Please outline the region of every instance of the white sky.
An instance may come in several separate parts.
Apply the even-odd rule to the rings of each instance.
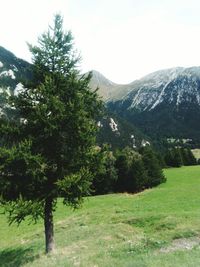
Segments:
[[[79,50],[82,56],[82,68],[83,72],[93,69],[97,70],[111,80],[118,83],[128,83],[149,73],[160,69],[181,66],[185,67],[194,66],[200,66],[200,0],[0,0],[0,45],[11,51],[17,56],[26,60],[30,61],[31,57],[27,47],[26,42],[35,44],[39,35],[45,31],[52,22],[54,13],[60,12],[64,18],[65,30],[71,30],[75,39],[76,48]]]

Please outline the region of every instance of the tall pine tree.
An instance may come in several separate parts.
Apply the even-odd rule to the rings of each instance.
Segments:
[[[88,194],[91,181],[90,164],[93,147],[95,143],[96,125],[96,118],[99,114],[102,105],[97,96],[96,92],[92,92],[89,87],[91,75],[81,76],[77,69],[78,58],[74,52],[72,33],[63,31],[63,21],[61,15],[56,15],[53,27],[49,27],[48,31],[40,36],[37,47],[29,45],[33,60],[34,72],[34,81],[26,85],[26,89],[17,96],[10,98],[10,106],[16,110],[20,117],[1,122],[1,130],[3,145],[0,150],[0,187],[1,203],[4,204],[10,215],[10,222],[21,222],[26,216],[30,215],[36,220],[40,217],[44,218],[46,248],[46,253],[50,252],[54,249],[53,218],[53,211],[56,207],[57,198],[62,196],[65,204],[76,207],[82,202],[82,196]]]

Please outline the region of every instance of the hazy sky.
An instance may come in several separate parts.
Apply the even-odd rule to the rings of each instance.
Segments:
[[[200,0],[0,0],[0,44],[18,56],[26,60],[31,61],[31,56],[27,47],[26,42],[33,43],[37,43],[37,37],[48,28],[52,21],[55,13],[60,12],[64,19],[64,25],[66,30],[70,29],[75,39],[76,48],[79,50],[82,56],[82,70],[85,71],[95,69],[99,71],[112,81],[119,83],[128,83],[149,73],[160,69],[181,66],[200,66]]]

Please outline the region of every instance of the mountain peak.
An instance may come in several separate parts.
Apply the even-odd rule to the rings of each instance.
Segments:
[[[116,85],[116,84],[108,79],[102,74],[99,72],[95,70],[90,71],[92,72],[93,78],[96,82],[98,85],[102,85],[103,84],[105,86],[112,86]]]
[[[108,79],[103,75],[99,72],[95,70],[92,70],[92,78],[90,82],[90,84],[91,88],[95,90],[97,88],[99,88],[99,95],[105,100],[109,99],[111,95],[111,93],[117,85],[113,82]]]

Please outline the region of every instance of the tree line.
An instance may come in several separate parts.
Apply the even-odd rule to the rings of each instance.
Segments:
[[[164,163],[166,166],[173,167],[177,167],[186,166],[195,165],[198,163],[191,150],[192,149],[181,147],[172,147],[174,148],[170,148],[165,152],[164,159]]]
[[[112,152],[107,145],[102,148],[97,148],[94,154],[92,166],[93,179],[92,186],[92,194],[105,194],[115,192],[124,192],[133,193],[141,191],[146,188],[150,188],[158,185],[166,181],[166,179],[164,175],[158,158],[156,154],[150,146],[143,147],[136,151],[129,147]]]

